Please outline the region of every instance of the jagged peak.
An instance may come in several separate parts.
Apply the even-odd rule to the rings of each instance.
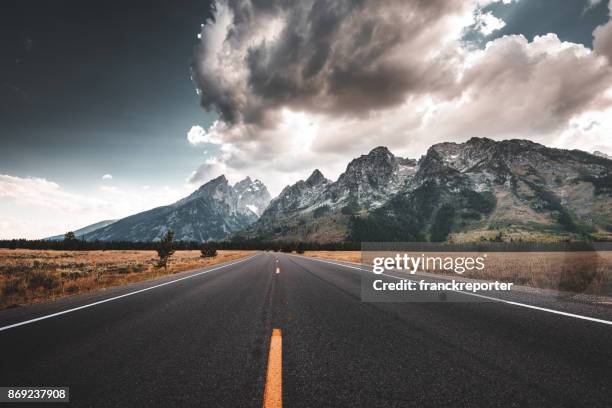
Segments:
[[[509,139],[498,141],[484,137],[473,137],[463,143],[451,142],[442,142],[431,145],[427,151],[426,156],[433,154],[433,153],[442,154],[453,152],[460,151],[467,147],[469,148],[498,149],[508,149],[541,148],[552,150],[555,150],[527,139]]]
[[[217,177],[210,180],[199,187],[192,195],[199,193],[197,192],[202,192],[219,187],[220,186],[229,186],[229,183],[225,175],[221,175]]]
[[[260,188],[266,191],[267,193],[267,187],[262,181],[258,179],[254,179],[251,184],[252,185]]]
[[[251,176],[246,176],[245,178],[235,183],[233,187],[235,188],[241,186],[245,185],[249,185],[253,183],[253,182],[250,177]]]
[[[367,155],[362,155],[357,158],[352,160],[347,166],[346,171],[356,170],[361,168],[365,165],[374,161],[379,162],[391,162],[395,160],[395,156],[391,153],[387,147],[383,146],[378,146],[370,151]]]
[[[311,175],[310,175],[306,181],[306,183],[312,186],[317,185],[321,183],[329,181],[324,177],[324,176],[319,169],[315,169]]]
[[[267,189],[265,185],[261,180],[257,179],[252,179],[248,176],[246,177],[240,181],[234,184],[233,188],[235,189],[239,189],[246,188],[253,186],[257,186],[263,189]]]
[[[378,146],[373,149],[369,152],[367,156],[382,156],[386,155],[388,156],[395,157],[394,156],[386,146]]]
[[[472,137],[466,142],[458,145],[469,145],[492,146],[511,146],[528,147],[533,148],[533,147],[553,149],[528,139],[506,139],[498,141],[489,138],[483,137]]]
[[[466,142],[469,144],[485,144],[494,143],[496,142],[492,139],[484,137],[472,137]]]
[[[224,183],[222,184],[228,184],[228,181],[225,175],[222,174],[222,175],[210,180],[202,186]]]

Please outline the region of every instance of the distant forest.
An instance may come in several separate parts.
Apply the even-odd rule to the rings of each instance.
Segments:
[[[174,241],[171,246],[176,250],[199,250],[207,248],[222,250],[265,250],[301,253],[305,251],[372,251],[453,252],[526,252],[591,251],[612,251],[612,242],[575,242],[553,243],[523,242],[517,243],[490,243],[458,244],[423,242],[401,243],[385,243],[381,244],[354,242],[330,243],[298,242],[251,240],[227,240],[215,242]],[[0,240],[0,248],[13,249],[86,251],[95,250],[157,250],[160,242],[104,241],[88,241],[71,236],[62,240],[32,240],[22,239]]]
[[[231,241],[207,242],[203,243],[195,241],[174,241],[172,246],[176,250],[199,250],[203,248],[212,248],[220,250],[269,250],[289,252],[301,252],[307,250],[361,250],[361,244],[349,242],[343,243],[328,243],[324,244],[314,243],[249,240],[233,240]],[[17,249],[54,250],[86,251],[91,250],[156,250],[159,246],[159,242],[106,241],[88,241],[80,239],[46,240],[11,239],[13,240],[0,240],[0,248]]]

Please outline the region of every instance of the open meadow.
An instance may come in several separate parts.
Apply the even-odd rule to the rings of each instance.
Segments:
[[[169,261],[167,269],[157,267],[158,260],[156,251],[128,250],[88,251],[66,251],[11,249],[0,249],[0,309],[28,303],[33,303],[68,295],[77,294],[154,278],[160,276],[208,266],[233,260],[253,254],[255,251],[219,251],[216,257],[202,258],[200,251],[176,251]]]

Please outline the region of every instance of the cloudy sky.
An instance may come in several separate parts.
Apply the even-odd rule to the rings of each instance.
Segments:
[[[328,178],[336,178],[350,159],[383,144],[400,156],[418,158],[433,142],[464,141],[476,135],[495,139],[526,138],[557,147],[612,153],[612,27],[608,0],[238,0],[218,0],[214,6],[205,1],[166,2],[130,1],[130,6],[65,0],[43,1],[14,0],[2,2],[0,47],[0,237],[37,237],[64,232],[104,219],[115,218],[174,201],[222,172],[233,182],[247,175],[264,180],[273,194],[319,167]]]

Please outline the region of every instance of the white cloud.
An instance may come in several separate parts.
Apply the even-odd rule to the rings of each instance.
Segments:
[[[105,174],[102,176],[102,180],[106,181],[108,180],[112,180],[113,178],[114,177],[110,174]]]
[[[161,205],[166,205],[184,196],[188,190],[177,191],[168,187],[161,187],[146,189],[136,189],[102,186],[91,191],[77,193],[67,190],[58,184],[43,178],[0,175],[0,212],[2,216],[0,224],[0,238],[41,238],[77,229],[102,220],[119,218]]]
[[[194,145],[207,142],[206,141],[206,132],[202,127],[198,125],[193,125],[190,129],[187,134],[187,138],[190,144]]]
[[[61,233],[61,231],[67,231],[71,228],[66,229],[64,224],[55,220],[43,218],[35,221],[30,218],[11,216],[3,216],[0,220],[0,239],[14,239],[21,238],[32,239],[46,237]]]
[[[492,12],[488,12],[484,13],[482,12],[478,12],[475,17],[476,23],[474,28],[485,36],[487,36],[498,30],[502,29],[506,24],[503,20],[494,16]]]
[[[552,144],[557,147],[583,150],[588,152],[601,151],[612,155],[612,143],[610,143],[610,135],[612,135],[612,108],[601,111],[590,111],[585,113],[570,120],[570,125],[554,140]]]
[[[207,182],[212,179],[217,177],[227,172],[227,166],[217,158],[213,158],[208,160],[204,163],[199,166],[196,170],[191,173],[186,182],[197,187]]]
[[[105,204],[103,201],[93,198],[70,193],[62,189],[58,184],[43,178],[38,178],[32,177],[24,178],[7,175],[0,175],[0,198],[6,199],[18,203],[58,210],[64,212],[79,212],[95,210],[102,208]]]
[[[594,39],[593,45],[596,52],[606,57],[612,64],[612,20],[606,24],[598,27],[597,27],[593,33]]]

